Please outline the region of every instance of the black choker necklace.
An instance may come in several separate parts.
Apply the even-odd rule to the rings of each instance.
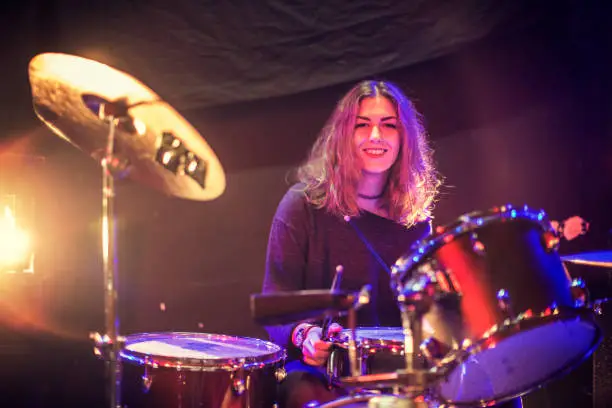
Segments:
[[[383,192],[375,196],[363,195],[365,194],[358,193],[358,197],[369,200],[372,200],[381,198],[384,194],[384,189]]]

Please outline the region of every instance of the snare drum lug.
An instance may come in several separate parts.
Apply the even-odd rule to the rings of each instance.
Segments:
[[[512,312],[511,302],[511,298],[509,293],[506,289],[502,289],[498,290],[497,294],[498,306],[503,313],[509,318],[513,318],[514,316]]]
[[[280,368],[277,368],[275,372],[275,377],[278,383],[283,382],[287,375],[286,369],[283,367]]]
[[[472,244],[472,248],[474,252],[478,255],[483,256],[486,254],[486,249],[483,243],[478,239],[478,235],[475,233],[470,234],[470,239]]]
[[[600,300],[596,300],[593,305],[593,312],[598,316],[602,316],[604,313],[602,305],[608,301],[608,299],[598,299]]]
[[[145,394],[149,392],[152,385],[153,377],[150,373],[150,371],[149,373],[150,367],[146,358],[145,361],[144,368],[144,372],[141,378],[141,386],[142,390]]]
[[[450,351],[449,347],[433,337],[429,337],[422,342],[419,347],[423,356],[424,356],[427,361],[437,367],[439,361],[445,357]]]
[[[560,241],[559,237],[554,234],[554,233],[550,231],[547,231],[543,233],[542,238],[544,248],[549,252],[554,252],[558,251],[560,245]]]
[[[234,379],[232,383],[232,390],[236,396],[242,396],[246,390],[245,382],[241,379]]]
[[[589,293],[585,283],[582,278],[574,278],[571,283],[571,288],[570,288],[574,301],[575,307],[584,307],[588,304],[589,298]]]
[[[153,377],[145,371],[145,373],[141,378],[142,382],[141,387],[142,385],[142,390],[145,394],[149,392],[152,385]]]

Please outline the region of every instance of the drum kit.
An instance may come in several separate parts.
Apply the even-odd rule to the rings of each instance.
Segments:
[[[251,295],[252,319],[264,325],[326,320],[348,315],[348,327],[332,339],[333,346],[326,369],[331,385],[346,390],[346,396],[331,402],[312,402],[311,407],[400,407],[489,406],[526,394],[576,367],[596,349],[603,336],[595,318],[602,300],[592,301],[582,280],[569,277],[564,261],[610,267],[612,260],[607,252],[564,257],[558,255],[559,240],[544,212],[509,205],[463,215],[416,244],[391,267],[391,284],[402,319],[402,327],[359,327],[356,311],[369,303],[369,285],[356,292],[333,290],[310,290]],[[151,90],[127,74],[98,62],[67,54],[45,53],[31,59],[29,73],[35,113],[52,131],[99,162],[102,168],[102,227],[105,333],[92,333],[96,353],[107,368],[107,394],[109,407],[273,407],[276,403],[276,388],[285,376],[286,350],[262,339],[192,332],[169,332],[120,335],[117,305],[118,282],[114,179],[128,178],[167,194],[191,200],[212,200],[224,193],[225,173],[213,150],[185,119]]]

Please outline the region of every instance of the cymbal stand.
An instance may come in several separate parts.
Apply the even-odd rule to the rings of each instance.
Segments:
[[[360,291],[354,305],[349,309],[347,321],[349,327],[350,333],[348,344],[349,364],[351,376],[356,377],[360,375],[360,367],[358,363],[356,339],[357,315],[357,310],[370,301],[371,285],[365,285]]]
[[[433,297],[435,289],[432,286],[432,282],[429,275],[425,273],[417,273],[416,276],[409,280],[403,287],[397,298],[401,315],[404,340],[404,353],[406,361],[406,368],[408,371],[424,369],[422,361],[418,356],[420,348],[423,341],[422,323],[423,317],[429,310],[434,302]]]
[[[434,301],[433,297],[434,291],[431,276],[426,273],[418,273],[405,284],[397,296],[398,305],[401,313],[402,325],[404,340],[405,374],[416,380],[410,382],[409,405],[415,408],[426,408],[431,406],[427,393],[430,383],[436,378],[424,366],[420,351],[423,340],[422,324],[424,315],[428,312]]]
[[[119,334],[120,320],[118,314],[117,302],[118,298],[118,282],[115,208],[114,204],[115,194],[113,170],[117,160],[114,154],[115,146],[115,132],[119,121],[127,115],[127,110],[123,114],[121,107],[110,104],[101,103],[98,116],[109,124],[109,129],[105,152],[101,160],[102,170],[102,250],[104,281],[104,317],[106,334],[102,336],[98,333],[91,334],[96,344],[95,353],[104,357],[106,363],[107,395],[110,408],[121,408],[121,384],[122,370],[120,358],[120,353],[123,346],[123,341]]]
[[[397,285],[402,288],[396,290],[398,305],[401,311],[404,339],[404,353],[406,360],[406,368],[391,373],[369,374],[362,374],[358,362],[356,346],[356,307],[349,310],[348,323],[351,334],[348,344],[349,352],[350,377],[344,377],[340,379],[340,383],[349,389],[349,396],[327,404],[321,405],[320,408],[332,408],[341,407],[361,399],[368,401],[368,406],[381,407],[394,406],[416,408],[431,408],[438,405],[428,393],[430,386],[440,380],[445,374],[443,370],[427,370],[424,365],[419,355],[422,340],[422,318],[434,302],[433,295],[435,291],[431,284],[433,282],[429,276],[418,276],[404,285]],[[363,395],[362,391],[382,389],[392,388],[396,391],[390,395],[382,394],[372,391]]]

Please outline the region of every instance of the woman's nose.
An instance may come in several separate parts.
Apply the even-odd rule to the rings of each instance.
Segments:
[[[369,139],[372,140],[377,140],[381,139],[381,135],[378,125],[377,127],[376,125],[372,127],[372,131],[371,131]]]

